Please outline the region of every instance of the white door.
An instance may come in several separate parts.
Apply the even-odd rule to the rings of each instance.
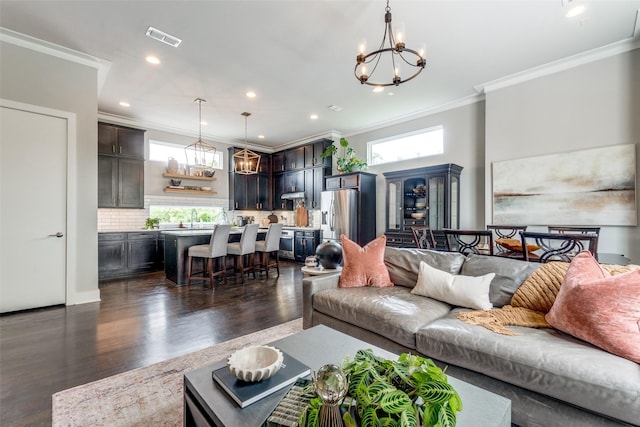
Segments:
[[[66,293],[66,248],[67,164],[68,119],[1,105],[0,110],[0,312],[6,312],[65,303]]]

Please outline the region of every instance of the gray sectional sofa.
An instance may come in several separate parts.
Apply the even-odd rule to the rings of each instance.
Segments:
[[[384,288],[361,287],[351,288],[338,288],[339,274],[314,276],[303,279],[303,313],[304,328],[323,324],[391,351],[420,353],[435,360],[449,375],[509,398],[512,403],[512,423],[523,426],[591,426],[640,425],[640,365],[612,354],[551,328],[510,327],[522,335],[514,336],[501,335],[479,326],[464,323],[457,318],[458,311],[465,309],[426,297],[415,295],[410,292],[417,280],[420,261],[447,272],[469,276],[479,276],[492,272],[497,276],[492,280],[489,297],[495,308],[509,303],[513,294],[522,283],[540,264],[499,257],[472,255],[466,257],[460,254],[405,248],[401,249],[386,247],[385,262],[395,286]]]

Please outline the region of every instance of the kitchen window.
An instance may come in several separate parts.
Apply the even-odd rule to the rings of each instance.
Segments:
[[[193,217],[193,225],[202,223],[210,225],[220,223],[224,220],[224,208],[220,207],[202,206],[172,206],[150,205],[149,210],[149,216],[152,218],[158,218],[161,225],[176,225],[181,222],[186,225],[191,223]]]
[[[186,157],[184,149],[185,147],[180,145],[154,140],[149,140],[149,160],[161,161],[166,162],[171,157],[177,160],[179,164],[186,164]],[[223,152],[220,150],[216,150],[214,157],[214,163],[213,167],[216,169],[223,169]]]
[[[443,126],[437,126],[405,134],[383,139],[368,142],[367,147],[367,161],[369,165],[374,165],[417,158],[443,154],[444,150],[444,137]]]

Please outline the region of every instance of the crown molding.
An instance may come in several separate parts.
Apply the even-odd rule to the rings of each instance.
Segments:
[[[99,95],[104,85],[106,78],[112,62],[96,57],[62,46],[4,28],[0,26],[0,41],[18,46],[27,49],[75,63],[97,69],[97,89]]]
[[[484,94],[474,94],[450,102],[433,107],[429,107],[412,113],[376,123],[370,126],[351,130],[340,135],[340,136],[349,137],[404,123],[413,120],[444,112],[479,102],[484,101]]]
[[[634,33],[634,37],[629,38],[578,54],[574,55],[520,72],[474,86],[474,88],[479,94],[484,94],[501,89],[560,72],[603,59],[617,55],[640,48],[640,41],[637,34],[640,26],[637,17]]]

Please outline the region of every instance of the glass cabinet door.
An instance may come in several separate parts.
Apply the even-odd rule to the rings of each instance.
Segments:
[[[445,177],[441,176],[433,176],[428,179],[429,226],[432,229],[441,229],[447,226],[445,219]]]
[[[400,230],[402,226],[403,201],[402,186],[400,181],[392,181],[388,183],[387,193],[388,191],[388,220],[387,229],[392,230]]]
[[[459,198],[458,191],[459,193],[459,178],[454,176],[451,177],[450,208],[451,212],[450,213],[451,223],[448,227],[458,229],[459,227],[459,206],[458,202]]]

